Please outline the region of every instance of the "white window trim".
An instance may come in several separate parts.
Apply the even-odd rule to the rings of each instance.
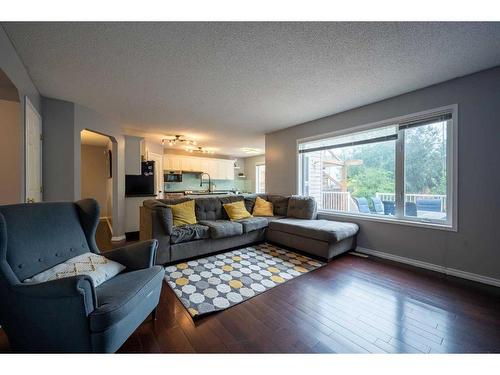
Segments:
[[[255,164],[255,189],[256,193],[266,193],[264,192],[259,192],[259,183],[260,181],[258,171],[258,167],[265,166],[265,163],[257,163],[259,164]]]
[[[410,114],[372,123],[352,127],[336,131],[299,139],[296,142],[297,167],[296,172],[297,177],[296,186],[296,191],[301,194],[301,189],[302,171],[299,150],[300,143],[303,143],[326,138],[339,136],[396,124],[422,117],[428,117],[435,113],[444,112],[452,112],[451,126],[448,126],[447,141],[447,198],[448,222],[430,221],[423,219],[407,219],[403,216],[399,217],[382,217],[357,213],[348,213],[337,211],[320,210],[317,212],[323,216],[328,216],[334,218],[349,218],[403,225],[429,228],[450,231],[458,231],[458,120],[458,104],[452,104],[445,106]],[[396,155],[396,200],[404,191],[404,181],[401,177],[404,172],[404,157],[399,157]],[[396,144],[396,154],[403,152],[402,138],[398,137]]]

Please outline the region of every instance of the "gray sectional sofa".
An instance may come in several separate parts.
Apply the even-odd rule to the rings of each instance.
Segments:
[[[312,197],[256,194],[256,195],[238,195],[234,196],[194,198],[197,224],[175,227],[173,223],[172,210],[167,206],[193,199],[188,197],[169,200],[145,200],[140,210],[140,240],[157,239],[159,243],[157,254],[157,264],[171,263],[249,244],[267,241],[293,248],[326,260],[356,247],[357,224],[322,220],[317,220],[317,205]],[[253,217],[236,221],[230,221],[222,205],[243,200],[248,211],[252,212],[257,196],[272,202],[274,217]]]

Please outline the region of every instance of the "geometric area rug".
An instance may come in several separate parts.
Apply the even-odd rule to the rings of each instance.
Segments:
[[[165,280],[175,293],[193,318],[228,308],[251,298],[296,277],[318,268],[326,264],[313,259],[267,243],[254,245],[220,254],[167,266]]]

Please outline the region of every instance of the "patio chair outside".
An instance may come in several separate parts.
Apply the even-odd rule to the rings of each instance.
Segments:
[[[385,199],[382,203],[384,207],[384,211],[385,215],[395,215],[395,202],[393,201],[385,201]]]
[[[383,203],[380,198],[376,197],[372,197],[369,199],[371,199],[373,206],[373,212],[377,214],[385,214],[385,208]]]
[[[371,213],[367,199],[363,197],[359,198],[354,198],[354,202],[355,201],[358,208],[359,213]]]

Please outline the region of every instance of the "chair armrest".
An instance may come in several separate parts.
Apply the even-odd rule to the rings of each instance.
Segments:
[[[12,291],[22,298],[36,299],[40,301],[45,301],[52,303],[50,300],[68,298],[81,297],[87,314],[93,311],[97,304],[97,298],[91,277],[87,275],[79,275],[66,278],[58,279],[36,284],[27,284],[19,283],[12,286]]]
[[[122,264],[127,267],[127,271],[149,268],[153,267],[155,265],[156,255],[156,251],[158,246],[158,242],[155,238],[151,240],[143,241],[109,251],[102,254],[107,258]]]

